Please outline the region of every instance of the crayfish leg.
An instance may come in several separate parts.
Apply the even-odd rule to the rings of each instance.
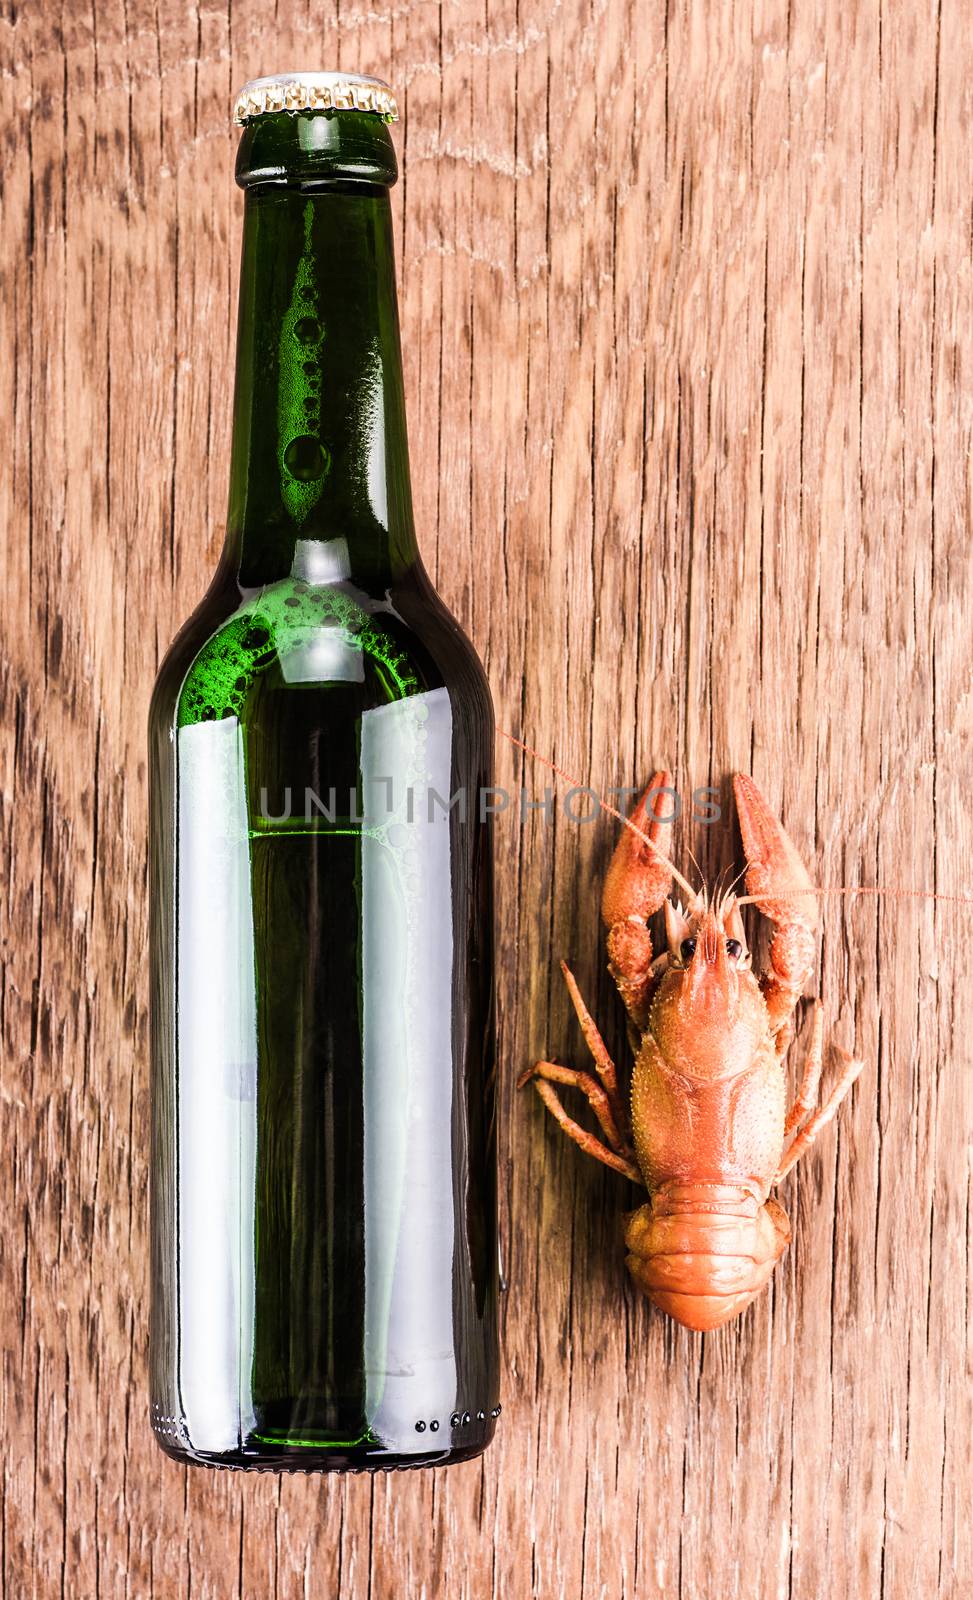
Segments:
[[[583,1093],[600,1124],[606,1140],[612,1150],[621,1154],[626,1148],[610,1099],[605,1090],[590,1073],[554,1062],[541,1060],[520,1077],[517,1087],[521,1087],[532,1078],[566,1086],[576,1087]]]
[[[780,1181],[791,1169],[807,1150],[821,1131],[834,1117],[842,1101],[846,1097],[865,1065],[862,1059],[853,1057],[839,1047],[833,1046],[844,1061],[843,1069],[828,1098],[809,1120],[783,1156],[774,1179],[775,1183]]]
[[[788,1138],[803,1121],[816,1104],[820,1080],[823,1056],[823,1006],[819,999],[814,1002],[812,1030],[798,1093],[786,1117],[783,1137]]]
[[[547,1108],[558,1122],[564,1132],[586,1153],[640,1185],[644,1181],[634,1161],[618,1154],[568,1115],[553,1084],[538,1075],[534,1080],[534,1086]]]
[[[593,1058],[598,1076],[610,1103],[613,1115],[620,1129],[625,1119],[620,1096],[616,1067],[595,1021],[587,1007],[576,980],[566,962],[560,961],[561,970],[584,1037]]]

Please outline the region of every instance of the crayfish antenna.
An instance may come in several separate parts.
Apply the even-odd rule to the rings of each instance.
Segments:
[[[837,896],[869,896],[931,900],[936,902],[973,907],[973,893],[955,893],[869,885],[816,886],[809,881],[805,885],[791,887],[775,886],[773,893],[774,901],[781,902],[794,898]],[[634,832],[639,833],[638,828],[604,797],[587,786],[581,786],[578,780],[544,755],[504,729],[498,728],[497,732],[509,742],[575,787],[586,787],[594,796],[600,808]],[[641,834],[644,843],[650,844],[660,862],[664,862],[686,895],[689,906],[696,906],[700,894],[645,834]],[[738,907],[759,903],[764,895],[749,893],[735,899]]]
[[[666,867],[671,875],[693,902],[697,897],[697,892],[659,848],[648,834],[639,828],[631,819],[626,817],[601,794],[590,786],[582,786],[578,780],[549,758],[502,728],[496,731],[509,742],[545,766],[574,787],[584,787],[593,795],[601,809],[618,820],[633,833],[638,835],[644,844],[651,849],[658,861]]]

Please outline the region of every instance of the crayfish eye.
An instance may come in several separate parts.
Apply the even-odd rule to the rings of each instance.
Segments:
[[[743,948],[741,942],[734,938],[729,938],[726,942],[726,951],[728,956],[734,960],[739,959],[743,952]]]
[[[683,962],[688,962],[692,957],[695,951],[697,942],[696,937],[690,937],[683,940],[680,946],[680,957]]]

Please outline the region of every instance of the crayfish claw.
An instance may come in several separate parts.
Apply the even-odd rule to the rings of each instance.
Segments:
[[[747,894],[754,897],[760,911],[780,928],[800,919],[811,932],[817,928],[818,910],[811,880],[795,847],[765,797],[751,776],[739,774],[734,777],[734,792],[748,869],[746,879]],[[806,889],[811,892],[805,896],[795,891]]]
[[[607,943],[610,969],[632,1024],[638,1033],[646,1027],[650,1000],[656,977],[654,952],[646,921],[667,901],[673,880],[672,869],[662,849],[662,860],[653,850],[668,819],[666,802],[673,780],[668,770],[657,771],[635,806],[617,844],[607,874],[602,902],[602,918],[608,930]]]
[[[753,898],[760,912],[774,924],[775,932],[770,951],[771,972],[761,981],[775,1034],[786,1026],[813,969],[818,910],[812,882],[794,845],[754,779],[741,773],[734,777],[734,793],[748,868],[746,878],[747,895]]]
[[[607,873],[602,900],[602,919],[608,929],[631,919],[646,921],[659,909],[668,896],[672,881],[672,867],[666,859],[661,860],[651,846],[657,846],[663,859],[669,854],[660,843],[661,830],[672,818],[672,807],[667,805],[673,782],[671,773],[662,769],[656,772],[627,819],[633,826],[624,828],[617,844]],[[646,842],[633,828],[646,835],[651,844]]]

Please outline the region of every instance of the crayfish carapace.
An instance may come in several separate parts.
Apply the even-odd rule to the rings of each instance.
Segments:
[[[815,1001],[811,1036],[797,1097],[787,1110],[785,1056],[794,1035],[793,1013],[813,968],[818,915],[814,888],[790,839],[752,778],[738,775],[733,784],[746,858],[746,897],[695,891],[660,850],[658,840],[671,776],[659,771],[635,807],[610,862],[602,903],[611,972],[625,1004],[634,1056],[629,1115],[625,1112],[614,1064],[566,964],[561,967],[594,1062],[594,1074],[543,1060],[524,1073],[568,1135],[585,1151],[647,1188],[649,1200],[626,1218],[627,1264],[633,1278],[653,1303],[691,1330],[710,1330],[738,1315],[766,1284],[791,1235],[787,1216],[771,1192],[833,1117],[863,1065],[841,1050],[842,1068],[824,1103],[817,1105],[823,1050],[822,1003]],[[774,926],[767,972],[754,975],[739,907],[752,901]],[[581,1127],[564,1110],[556,1085],[573,1085],[584,1092],[602,1130],[603,1140]],[[663,907],[667,947],[656,955],[646,921]],[[674,877],[686,893],[685,906],[668,899]]]

